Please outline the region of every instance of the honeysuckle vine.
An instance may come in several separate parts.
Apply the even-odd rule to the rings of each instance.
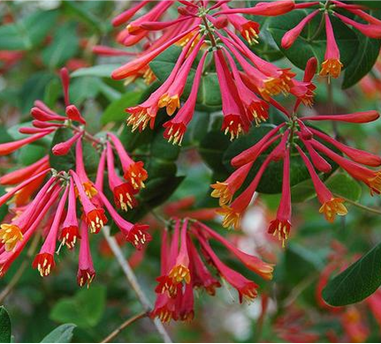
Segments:
[[[160,220],[161,268],[157,274],[155,291],[156,301],[152,310],[145,304],[146,312],[154,321],[190,320],[194,318],[194,299],[196,290],[204,290],[211,296],[224,284],[237,291],[239,302],[254,300],[258,294],[259,285],[244,276],[239,269],[228,266],[213,245],[215,241],[245,268],[268,282],[273,276],[274,264],[243,251],[207,223],[211,220],[220,221],[223,227],[240,229],[243,217],[255,198],[260,184],[273,164],[281,162],[281,196],[275,216],[268,224],[267,232],[279,239],[284,247],[292,229],[292,166],[296,158],[300,160],[308,174],[320,204],[318,211],[331,223],[348,213],[344,197],[335,194],[325,185],[325,179],[338,166],[354,179],[366,185],[372,195],[381,193],[381,158],[375,154],[349,146],[315,126],[322,121],[344,126],[348,123],[359,125],[379,120],[379,112],[372,110],[350,113],[305,115],[304,107],[313,108],[317,73],[323,83],[332,83],[346,66],[342,62],[332,22],[338,20],[370,38],[381,39],[381,21],[365,11],[365,6],[338,1],[312,2],[296,2],[289,0],[259,3],[242,8],[232,1],[139,1],[113,19],[114,28],[122,27],[115,37],[123,50],[99,45],[92,50],[97,55],[124,57],[128,62],[113,71],[111,77],[130,85],[142,77],[148,85],[157,85],[140,104],[126,108],[126,126],[139,137],[146,130],[159,131],[170,144],[181,146],[197,111],[205,78],[213,74],[221,96],[220,113],[220,129],[232,142],[257,130],[269,119],[272,109],[283,115],[281,122],[271,127],[256,143],[229,159],[234,171],[211,185],[211,197],[218,199],[219,207],[216,212],[205,209],[189,210],[195,201],[187,198],[163,208],[163,216],[151,211]],[[0,179],[0,184],[10,187],[0,199],[0,206],[9,203],[9,213],[0,227],[0,277],[5,274],[32,238],[42,233],[43,242],[32,263],[42,277],[48,277],[56,267],[55,252],[65,249],[74,250],[79,245],[77,280],[79,286],[90,286],[96,275],[89,241],[109,224],[117,227],[123,237],[134,249],[144,251],[153,237],[144,217],[133,223],[126,219],[126,213],[139,209],[139,198],[150,179],[147,165],[130,152],[120,134],[108,129],[91,135],[86,120],[77,106],[71,103],[69,93],[70,75],[65,67],[60,72],[63,94],[63,111],[54,111],[41,101],[36,100],[30,112],[32,119],[31,126],[23,126],[18,131],[26,137],[15,141],[0,144],[0,155],[10,155],[25,146],[40,140],[59,139],[51,148],[48,154],[29,166],[6,173]],[[261,44],[261,27],[253,18],[283,16],[299,10],[308,10],[304,19],[282,36],[280,47],[290,49],[311,21],[320,16],[320,24],[311,41],[324,31],[326,40],[324,61],[311,56],[306,63],[303,76],[297,76],[297,71],[285,64],[281,67],[261,56],[253,47]],[[159,80],[151,64],[163,53],[175,47],[180,52],[167,76]],[[54,158],[74,155],[73,167],[61,170],[52,165]],[[86,149],[90,149],[97,158],[95,173],[89,173]],[[69,131],[69,137],[62,139],[57,135]]]

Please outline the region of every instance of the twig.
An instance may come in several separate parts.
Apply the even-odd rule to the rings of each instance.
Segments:
[[[108,343],[110,342],[116,337],[127,327],[131,324],[140,319],[148,315],[147,314],[146,312],[142,312],[142,313],[136,315],[130,318],[123,323],[116,329],[111,333],[104,339],[100,342],[103,343]]]
[[[139,300],[146,312],[149,312],[151,309],[151,304],[147,297],[141,288],[133,271],[128,262],[125,258],[122,251],[114,237],[110,236],[110,231],[109,227],[105,226],[102,231],[108,244],[116,259],[123,271],[132,288],[135,292]],[[160,320],[156,318],[151,320],[156,328],[158,332],[161,336],[164,342],[168,343],[172,343],[172,341]]]
[[[27,253],[26,258],[22,263],[16,272],[13,276],[11,280],[5,288],[0,294],[0,304],[2,304],[5,299],[11,292],[18,282],[22,276],[28,264],[29,260],[34,254],[36,251],[39,240],[39,235],[35,235],[35,236]]]

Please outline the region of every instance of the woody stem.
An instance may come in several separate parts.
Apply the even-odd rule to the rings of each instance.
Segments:
[[[150,312],[152,307],[150,302],[137,280],[136,276],[128,262],[125,258],[121,249],[114,237],[110,236],[110,229],[106,225],[102,231],[105,238],[109,246],[127,279],[130,285],[135,292],[137,296],[139,301],[143,307],[146,313]],[[160,335],[165,343],[172,343],[172,341],[168,334],[163,325],[158,318],[152,319],[152,320],[152,321],[157,331]]]
[[[118,336],[120,332],[121,332],[127,327],[136,321],[148,315],[147,314],[146,312],[142,312],[128,319],[124,322],[116,329],[111,333],[104,339],[103,339],[101,343],[107,343],[111,342],[114,338]]]

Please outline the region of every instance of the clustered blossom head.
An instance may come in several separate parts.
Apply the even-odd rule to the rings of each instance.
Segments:
[[[49,109],[42,101],[36,101],[31,113],[34,118],[33,127],[21,127],[20,132],[31,136],[14,142],[0,144],[0,155],[7,155],[28,144],[51,134],[61,128],[71,129],[74,135],[66,141],[55,144],[52,148],[53,155],[67,155],[72,148],[75,153],[75,168],[68,171],[57,171],[50,167],[48,155],[26,168],[13,171],[0,178],[0,184],[12,187],[6,194],[0,197],[0,206],[8,202],[10,212],[0,226],[0,276],[4,275],[12,263],[19,255],[32,236],[39,232],[43,233],[44,242],[33,262],[33,267],[37,269],[42,276],[48,276],[55,266],[54,256],[57,250],[57,244],[66,245],[68,249],[73,249],[80,238],[78,278],[79,286],[89,285],[95,276],[95,272],[90,251],[89,234],[97,234],[107,222],[106,210],[127,240],[139,250],[152,238],[147,232],[148,226],[127,222],[113,207],[126,211],[138,204],[134,197],[144,185],[147,175],[142,161],[134,162],[125,150],[117,136],[110,132],[104,139],[95,138],[86,132],[83,126],[86,122],[77,108],[69,102],[69,76],[67,70],[63,68],[61,75],[63,85],[65,106],[65,117]],[[89,140],[100,155],[99,165],[95,182],[91,181],[86,172],[83,153],[83,142]],[[109,187],[114,195],[114,206],[110,203],[103,193],[103,181],[107,163]],[[114,155],[118,156],[122,168],[120,177],[114,163]]]
[[[321,65],[320,75],[336,78],[340,75],[343,64],[340,60],[340,52],[336,42],[333,28],[330,17],[336,17],[345,24],[357,30],[367,37],[381,39],[381,21],[364,11],[365,7],[361,5],[353,4],[349,4],[339,1],[332,0],[325,3],[315,2],[304,4],[299,4],[295,6],[296,9],[300,8],[313,7],[319,6],[320,8],[313,11],[306,16],[297,26],[285,33],[281,42],[282,47],[286,49],[290,48],[306,26],[311,20],[319,14],[322,15],[322,22],[325,26],[327,45],[324,60]],[[367,23],[360,23],[337,12],[337,10],[344,10],[351,17],[355,15]]]
[[[291,198],[290,167],[291,153],[298,153],[308,170],[321,206],[319,210],[329,222],[334,222],[336,214],[342,216],[347,214],[347,210],[343,203],[343,199],[332,194],[320,178],[318,173],[328,174],[332,169],[331,162],[336,163],[355,179],[364,183],[368,186],[372,195],[381,193],[381,171],[368,168],[381,166],[381,157],[346,145],[309,125],[309,121],[332,121],[362,124],[377,120],[380,115],[375,111],[370,111],[338,115],[322,115],[299,118],[297,115],[298,103],[296,103],[292,114],[283,109],[288,120],[272,129],[259,141],[253,146],[242,152],[231,160],[231,165],[237,169],[230,177],[223,182],[218,182],[212,185],[213,190],[212,196],[218,198],[221,208],[218,212],[224,217],[223,224],[226,228],[232,226],[237,229],[240,225],[240,219],[251,201],[262,177],[270,163],[274,161],[283,161],[283,171],[282,194],[276,218],[270,224],[268,232],[279,237],[283,244],[288,237],[291,227]],[[254,178],[246,189],[235,198],[234,197],[246,180],[251,169],[256,162],[261,153],[267,153],[266,159],[262,163]],[[305,75],[311,81],[317,63],[313,57],[307,65]]]
[[[146,6],[148,2],[144,1],[116,17],[113,22],[114,26],[128,25],[117,37],[117,41],[127,47],[147,41],[143,46],[143,51],[126,64],[114,71],[112,75],[114,79],[133,79],[142,76],[150,82],[155,78],[149,63],[165,50],[174,45],[181,47],[181,52],[170,74],[157,90],[151,94],[147,100],[136,106],[125,109],[130,114],[126,124],[132,125],[132,130],[143,130],[148,126],[153,127],[160,108],[165,108],[170,120],[164,123],[165,130],[164,137],[174,144],[181,144],[188,125],[192,119],[196,108],[197,98],[203,75],[215,71],[218,79],[222,101],[223,124],[221,129],[233,139],[248,131],[251,125],[256,125],[268,119],[269,104],[281,106],[272,98],[278,94],[293,95],[304,104],[311,105],[311,90],[309,82],[294,80],[295,74],[288,68],[280,68],[273,64],[262,59],[249,49],[238,35],[251,44],[255,44],[258,38],[259,24],[245,18],[241,14],[249,14],[263,16],[278,16],[293,10],[296,6],[293,1],[286,0],[268,3],[262,2],[251,8],[243,9],[230,9],[225,1],[218,1],[211,5],[205,1],[179,1],[183,6],[178,7],[178,17],[168,21],[161,20],[175,1],[158,2],[142,16],[133,19],[136,13]],[[183,105],[181,104],[192,67],[197,64],[190,92]],[[123,55],[123,51],[97,46],[95,52],[107,55]]]
[[[157,294],[155,306],[150,316],[160,318],[164,323],[172,320],[192,320],[194,315],[194,289],[202,289],[211,295],[215,295],[216,289],[221,286],[219,279],[213,275],[208,266],[223,280],[238,292],[240,303],[244,299],[251,302],[257,295],[258,285],[241,274],[223,263],[211,246],[210,241],[215,240],[221,244],[248,269],[267,280],[272,279],[273,266],[264,262],[259,258],[241,251],[226,239],[209,227],[200,222],[186,219],[181,220],[175,218],[173,228],[166,228],[162,235],[161,260],[161,276],[157,278],[158,285],[155,290]]]

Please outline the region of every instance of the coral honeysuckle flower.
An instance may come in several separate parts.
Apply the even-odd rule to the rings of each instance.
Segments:
[[[73,249],[75,245],[78,237],[80,238],[78,221],[76,211],[76,196],[75,192],[74,183],[72,179],[70,181],[68,199],[68,206],[65,220],[63,222],[61,232],[60,239],[69,249]]]
[[[93,184],[88,177],[86,172],[84,163],[83,154],[82,140],[78,139],[76,144],[76,148],[75,152],[76,154],[75,158],[76,162],[76,174],[81,182],[83,188],[88,198],[91,199],[96,195],[97,195],[97,191]]]
[[[340,60],[340,53],[339,49],[335,40],[334,33],[331,22],[329,18],[329,13],[324,13],[325,21],[327,41],[327,45],[324,59],[325,59],[321,66],[320,76],[324,76],[328,75],[329,77],[338,78],[341,72],[341,69],[343,65]]]
[[[137,192],[129,182],[125,182],[117,175],[114,164],[114,157],[110,142],[107,142],[107,157],[108,175],[109,185],[114,195],[114,201],[117,207],[124,211],[128,211],[128,208],[133,208],[137,206],[137,202],[134,196]]]
[[[77,282],[80,287],[87,285],[88,289],[95,276],[95,271],[92,260],[90,248],[89,241],[88,229],[85,222],[82,222],[80,227],[81,229],[81,237],[79,255],[78,264],[79,262],[77,277]]]
[[[41,247],[40,251],[36,256],[32,264],[33,268],[37,268],[42,278],[43,277],[48,276],[55,265],[54,258],[54,254],[56,249],[56,245],[58,237],[58,233],[60,226],[60,224],[64,209],[69,189],[68,190],[67,186],[58,204],[51,227],[42,247]]]
[[[236,289],[239,295],[239,300],[241,304],[244,299],[249,302],[257,297],[257,291],[258,285],[251,281],[247,279],[241,274],[225,265],[217,256],[210,246],[208,242],[204,239],[199,238],[200,243],[205,251],[208,255],[221,276],[225,280],[234,288]]]
[[[136,249],[141,250],[146,244],[152,240],[151,235],[147,231],[149,227],[148,225],[138,224],[133,224],[122,218],[116,211],[103,193],[99,191],[99,197],[102,203],[106,208],[112,218],[117,226],[125,236],[126,241],[130,242]]]
[[[74,180],[75,185],[77,189],[80,200],[83,206],[85,220],[90,229],[91,233],[98,233],[103,227],[107,223],[107,219],[104,213],[103,209],[95,207],[93,203],[92,203],[87,195],[80,179],[78,175],[72,170],[70,170],[70,174]]]
[[[326,219],[330,222],[334,222],[336,215],[344,216],[348,212],[346,208],[343,204],[344,200],[340,198],[334,197],[330,191],[320,179],[315,170],[312,164],[308,158],[298,145],[296,147],[304,162],[308,170],[315,188],[317,195],[319,201],[322,205],[319,212],[324,214]]]
[[[287,148],[284,153],[283,164],[282,192],[280,203],[277,212],[276,219],[271,222],[267,232],[278,237],[278,239],[282,241],[282,245],[284,248],[284,243],[288,238],[291,227],[291,198],[290,175],[290,152]]]
[[[113,144],[118,154],[120,162],[121,162],[125,180],[127,180],[133,187],[133,188],[138,190],[145,187],[144,183],[148,177],[148,173],[144,168],[144,164],[142,161],[134,162],[127,153],[118,137],[112,133],[109,133],[108,136],[110,137]]]
[[[164,124],[165,130],[163,136],[170,142],[181,145],[182,141],[188,125],[191,120],[193,116],[197,98],[200,83],[204,64],[205,60],[207,56],[207,52],[205,52],[202,57],[198,65],[195,75],[190,95],[178,112],[174,117],[174,118]]]
[[[0,227],[0,240],[1,244],[4,244],[5,250],[6,252],[13,251],[15,248],[17,243],[23,240],[23,235],[20,228],[15,224],[1,224]]]

